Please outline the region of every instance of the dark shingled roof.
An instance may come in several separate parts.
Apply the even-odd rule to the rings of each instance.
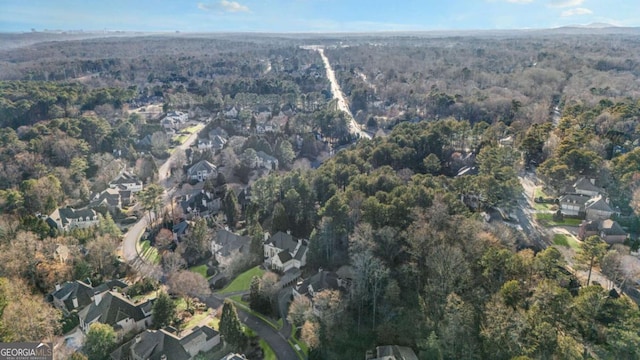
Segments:
[[[129,300],[114,292],[110,291],[102,295],[101,301],[97,305],[93,302],[78,313],[79,317],[87,324],[96,320],[101,323],[108,324],[114,326],[120,321],[131,317],[136,322],[148,317],[145,313],[150,313],[151,309],[151,301],[141,304],[134,304]]]
[[[277,255],[280,260],[281,263],[283,264],[292,259],[292,257],[288,250],[283,250]]]
[[[303,282],[296,286],[296,290],[299,294],[304,295],[309,294],[310,286],[314,293],[316,293],[328,289],[339,290],[338,280],[338,276],[335,272],[323,271],[321,270],[305,280]]]
[[[142,181],[140,180],[134,175],[127,172],[122,172],[118,177],[110,182],[110,186],[112,186],[124,184],[131,184],[142,185]]]
[[[275,247],[280,249],[287,250],[290,252],[294,251],[297,245],[297,243],[290,234],[279,231],[268,240],[267,243]]]
[[[240,253],[243,253],[249,249],[251,238],[247,236],[241,236],[231,232],[223,229],[216,232],[215,242],[222,247],[218,252],[223,256],[229,256],[232,252],[237,251]]]
[[[595,192],[599,193],[603,191],[603,189],[592,184],[591,181],[584,177],[579,178],[573,185],[574,190],[581,190],[586,191]]]
[[[572,204],[583,205],[590,199],[589,196],[578,194],[567,194],[560,197],[559,200],[562,203],[567,203]]]
[[[608,219],[600,222],[598,225],[599,230],[605,233],[605,235],[612,235],[610,236],[619,235],[627,235],[627,234],[624,230],[617,222],[613,220]]]
[[[189,343],[199,338],[204,338],[206,342],[218,335],[218,332],[207,326],[200,327],[196,325],[192,331],[180,339],[174,334],[166,329],[156,330],[147,330],[143,332],[130,341],[124,344],[111,354],[111,360],[128,360],[133,353],[138,358],[152,360],[160,360],[164,354],[168,360],[188,360],[192,358],[185,348]]]

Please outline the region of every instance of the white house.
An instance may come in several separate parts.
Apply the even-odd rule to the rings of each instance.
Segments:
[[[257,158],[256,167],[262,167],[269,170],[276,169],[278,168],[278,160],[274,157],[269,155],[262,151],[258,151],[257,154]]]
[[[93,209],[78,209],[78,210],[68,207],[65,208],[59,208],[49,215],[46,221],[53,228],[63,231],[68,231],[77,228],[88,228],[97,225],[99,221],[97,214]]]
[[[132,174],[128,172],[123,171],[113,180],[109,184],[110,189],[122,189],[130,191],[135,193],[143,190],[143,185],[142,181]]]
[[[217,167],[213,164],[205,160],[201,160],[190,167],[187,171],[187,176],[189,180],[203,181],[210,177],[217,177]]]
[[[285,272],[290,269],[294,268],[298,269],[306,265],[306,260],[308,248],[307,240],[294,240],[290,234],[278,232],[266,241],[265,241],[264,245],[265,266],[270,269],[282,272]]]

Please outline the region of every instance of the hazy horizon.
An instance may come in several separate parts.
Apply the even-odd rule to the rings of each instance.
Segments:
[[[628,0],[463,0],[445,4],[440,2],[411,0],[400,3],[377,0],[365,2],[350,0],[213,0],[194,0],[178,3],[167,0],[141,0],[134,3],[123,0],[100,2],[89,2],[78,0],[61,0],[54,2],[39,0],[5,0],[0,6],[0,32],[18,33],[33,31],[94,31],[216,33],[224,32],[279,33],[327,33],[360,32],[517,30],[542,29],[603,24],[619,27],[640,27],[640,13],[635,2]]]

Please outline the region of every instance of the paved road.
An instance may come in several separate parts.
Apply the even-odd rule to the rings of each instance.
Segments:
[[[138,241],[144,232],[148,224],[148,216],[144,215],[124,234],[121,247],[123,259],[128,262],[131,266],[140,276],[152,278],[157,280],[161,280],[163,275],[162,268],[158,265],[149,263],[139,256],[136,246]],[[176,189],[172,187],[172,181],[169,177],[171,163],[174,159],[175,151],[159,168],[159,183],[165,190],[162,196],[161,203],[168,203]],[[177,148],[185,150],[190,147],[197,138],[197,132],[190,135],[184,143]]]
[[[296,352],[282,334],[257,317],[245,311],[241,307],[236,307],[240,321],[257,333],[259,337],[265,340],[273,350],[278,360],[294,360],[299,359]],[[215,294],[214,294],[202,299],[201,299],[206,305],[212,308],[217,308],[223,305],[224,299]]]
[[[355,134],[362,138],[371,139],[371,135],[361,129],[359,125],[355,120],[349,108],[343,93],[339,85],[334,72],[328,59],[324,53],[324,49],[320,48],[315,48],[319,53],[323,61],[326,71],[327,77],[330,82],[332,95],[338,102],[338,108],[342,111],[346,113],[349,121],[350,132]]]
[[[128,262],[133,262],[139,257],[136,249],[136,243],[142,235],[148,223],[148,216],[142,216],[124,235],[122,245],[122,257]],[[158,183],[165,188],[165,192],[163,195],[162,203],[166,203],[169,199],[173,192],[171,181],[168,176],[170,167],[176,153],[174,152],[159,168],[159,179]],[[175,149],[180,149],[185,150],[193,144],[197,138],[197,132],[190,135],[184,143]]]

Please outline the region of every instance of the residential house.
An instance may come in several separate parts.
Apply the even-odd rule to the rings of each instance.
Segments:
[[[70,207],[59,208],[49,215],[46,221],[52,228],[62,231],[69,231],[76,228],[88,228],[97,225],[99,221],[97,214],[93,209],[74,209]]]
[[[591,197],[595,197],[605,192],[602,188],[595,186],[595,179],[588,179],[584,177],[580,177],[572,186],[573,193],[584,195]]]
[[[211,144],[211,148],[214,150],[219,151],[223,149],[227,142],[227,138],[224,137],[220,135],[214,135],[216,136],[210,138]]]
[[[236,254],[248,255],[250,251],[251,238],[247,236],[241,236],[224,229],[216,231],[216,235],[212,241],[211,246],[211,250],[218,262],[223,263],[232,256]]]
[[[95,288],[89,283],[78,280],[72,282],[70,281],[63,284],[56,284],[55,289],[50,295],[51,300],[54,306],[65,314],[68,314],[75,310],[79,310],[92,303],[96,294],[100,294],[117,288],[124,289],[129,285],[121,280],[111,280]]]
[[[585,209],[585,205],[590,198],[589,196],[577,194],[566,194],[559,198],[560,207],[562,214],[572,216],[583,216]]]
[[[225,119],[226,118],[237,118],[239,112],[234,105],[232,108],[227,111],[224,112]]]
[[[376,347],[375,357],[372,352],[367,352],[365,359],[368,360],[419,360],[413,349],[407,347],[395,345],[389,345],[385,346],[380,346]]]
[[[219,136],[224,139],[227,140],[229,137],[228,132],[219,126],[209,132],[208,135],[209,139],[213,139],[214,137]]]
[[[135,304],[123,295],[113,291],[108,291],[104,293],[96,293],[94,296],[94,301],[83,309],[78,313],[80,329],[86,334],[91,324],[97,322],[111,325],[120,337],[132,331],[137,332],[145,330],[152,322],[152,301],[150,300],[139,304]]]
[[[143,184],[141,180],[137,178],[137,176],[125,171],[123,171],[113,180],[109,184],[109,188],[114,189],[127,190],[133,193],[138,192],[143,190]]]
[[[201,160],[195,164],[190,167],[187,171],[187,178],[190,180],[203,181],[210,177],[217,177],[217,167],[213,164],[205,160]]]
[[[184,214],[188,217],[199,216],[205,217],[217,213],[221,207],[221,199],[204,190],[196,190],[190,194],[186,194],[180,202],[180,205]]]
[[[99,193],[94,194],[91,199],[89,206],[91,208],[100,208],[100,207],[108,209],[110,212],[114,213],[118,209],[122,209],[122,200],[119,189],[108,188],[103,191]],[[130,198],[130,191],[129,194],[129,200]]]
[[[628,235],[616,221],[609,219],[604,220],[588,221],[585,220],[581,223],[578,230],[578,237],[582,240],[590,236],[597,235],[607,243],[609,244],[622,243],[627,239]]]
[[[170,327],[158,330],[147,330],[138,335],[133,339],[119,347],[110,355],[110,359],[115,360],[190,360],[195,358],[199,353],[209,351],[220,343],[220,334],[209,326],[196,326],[187,333],[179,336],[176,330]]]
[[[297,282],[296,286],[293,287],[292,292],[294,297],[306,296],[313,304],[313,312],[320,317],[321,314],[321,309],[317,308],[314,301],[315,296],[322,291],[327,290],[346,290],[346,284],[338,276],[335,272],[325,271],[319,268],[319,271],[308,278],[302,281]]]
[[[278,232],[267,240],[264,244],[265,266],[273,270],[284,272],[292,268],[300,268],[306,265],[306,259],[308,248],[307,240],[294,240],[290,234]]]
[[[212,149],[213,147],[213,143],[211,140],[207,139],[199,139],[198,138],[196,147],[200,150]]]
[[[182,219],[182,220],[173,226],[172,230],[174,238],[174,241],[181,241],[184,237],[188,235],[188,229],[190,225],[189,222],[184,219]]]
[[[611,217],[616,212],[610,207],[608,198],[603,198],[601,194],[588,200],[585,204],[585,212],[587,220],[598,220],[607,219]]]
[[[262,151],[258,151],[257,154],[257,158],[256,167],[262,167],[268,170],[277,170],[278,166],[278,160],[274,157],[269,155]]]
[[[189,118],[188,114],[183,112],[177,111],[172,111],[167,113],[166,117],[161,120],[161,125],[165,131],[177,131],[184,127],[187,122]]]

